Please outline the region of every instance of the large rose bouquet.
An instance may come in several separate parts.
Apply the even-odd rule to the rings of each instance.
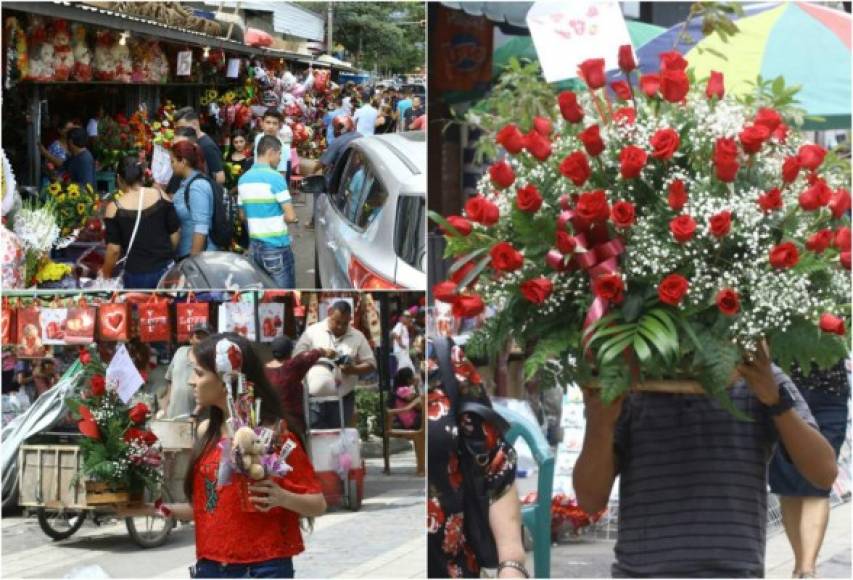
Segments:
[[[474,316],[488,303],[498,311],[472,339],[472,348],[493,352],[512,338],[527,350],[526,377],[549,375],[561,384],[574,381],[584,385],[596,375],[609,401],[640,381],[656,378],[693,378],[732,410],[724,390],[741,358],[766,340],[775,359],[786,369],[794,360],[804,366],[833,364],[846,354],[850,288],[849,168],[789,127],[784,116],[760,96],[737,100],[725,94],[723,75],[716,73],[698,83],[680,53],[662,53],[660,72],[637,77],[631,47],[622,47],[619,62],[624,75],[607,86],[603,59],[586,60],[579,69],[588,90],[557,94],[549,115],[538,115],[527,128],[508,122],[494,137],[508,156],[492,165],[480,184],[480,194],[466,202],[464,216],[434,217],[447,235],[447,256],[454,258],[449,279],[432,288],[436,299],[452,303],[456,316]],[[792,101],[780,78],[773,89]]]

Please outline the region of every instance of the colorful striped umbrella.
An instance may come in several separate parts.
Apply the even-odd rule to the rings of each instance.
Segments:
[[[847,13],[804,2],[784,2],[745,6],[743,15],[735,20],[740,31],[723,43],[717,34],[703,36],[700,18],[693,19],[686,30],[696,44],[679,44],[672,48],[683,25],[674,26],[636,50],[642,72],[653,72],[659,69],[659,53],[676,49],[683,54],[695,71],[697,79],[706,79],[712,69],[724,73],[726,91],[731,94],[743,94],[752,90],[746,81],[754,82],[759,74],[765,79],[783,76],[787,85],[801,85],[796,97],[809,115],[825,118],[823,122],[807,121],[806,127],[813,129],[851,129],[851,17]],[[727,60],[715,56],[711,50],[724,54]],[[700,54],[699,49],[711,49]]]

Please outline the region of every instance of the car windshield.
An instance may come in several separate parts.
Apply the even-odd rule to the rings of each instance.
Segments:
[[[413,267],[420,271],[424,271],[426,217],[425,212],[425,198],[418,196],[408,196],[404,195],[399,198],[397,212],[395,239],[395,248],[397,256]]]

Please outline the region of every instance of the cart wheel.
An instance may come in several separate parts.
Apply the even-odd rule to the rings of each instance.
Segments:
[[[361,506],[361,499],[358,493],[358,481],[351,479],[347,479],[346,486],[347,484],[347,491],[348,499],[347,506],[350,511],[358,511]]]
[[[61,540],[69,538],[81,527],[85,520],[87,515],[85,511],[53,510],[48,511],[44,508],[39,508],[38,513],[38,521],[41,528],[45,534],[55,540]]]
[[[129,535],[137,545],[145,549],[159,547],[165,543],[176,524],[175,517],[166,518],[158,516],[149,516],[147,517],[129,517],[125,520]]]

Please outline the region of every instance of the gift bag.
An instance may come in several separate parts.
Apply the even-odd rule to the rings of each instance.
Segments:
[[[40,313],[40,307],[35,305],[20,309],[17,311],[17,333],[18,341],[16,351],[17,358],[44,358],[48,356],[48,348],[43,344],[41,336]]]
[[[150,301],[138,305],[139,325],[139,337],[142,342],[167,342],[171,339],[169,306],[167,300],[158,300],[155,294]]]
[[[227,332],[233,332],[253,341],[257,340],[256,336],[255,317],[255,308],[254,304],[239,302],[227,302],[219,305],[218,330],[220,333]]]
[[[65,330],[65,340],[66,344],[89,344],[94,342],[94,337],[96,314],[96,309],[88,305],[85,300],[81,300],[78,306],[68,308]]]
[[[52,307],[42,309],[40,315],[40,322],[42,342],[46,345],[65,345],[65,333],[68,314],[68,308],[63,308]]]
[[[284,335],[284,325],[285,309],[283,303],[264,303],[258,305],[258,312],[261,328],[261,342],[271,342],[276,338]]]
[[[209,303],[205,302],[189,302],[177,304],[176,308],[177,324],[177,338],[178,342],[188,342],[193,330],[198,326],[202,325],[207,326],[209,323],[210,314]],[[191,296],[188,300],[192,300]]]
[[[3,345],[13,345],[16,341],[17,334],[16,321],[16,310],[8,303],[8,299],[3,298],[2,305],[2,310],[0,313],[0,329],[2,329],[2,336],[1,340]]]
[[[98,318],[99,336],[102,341],[119,341],[123,342],[130,339],[130,305],[125,303],[107,303],[100,306],[98,312]]]

